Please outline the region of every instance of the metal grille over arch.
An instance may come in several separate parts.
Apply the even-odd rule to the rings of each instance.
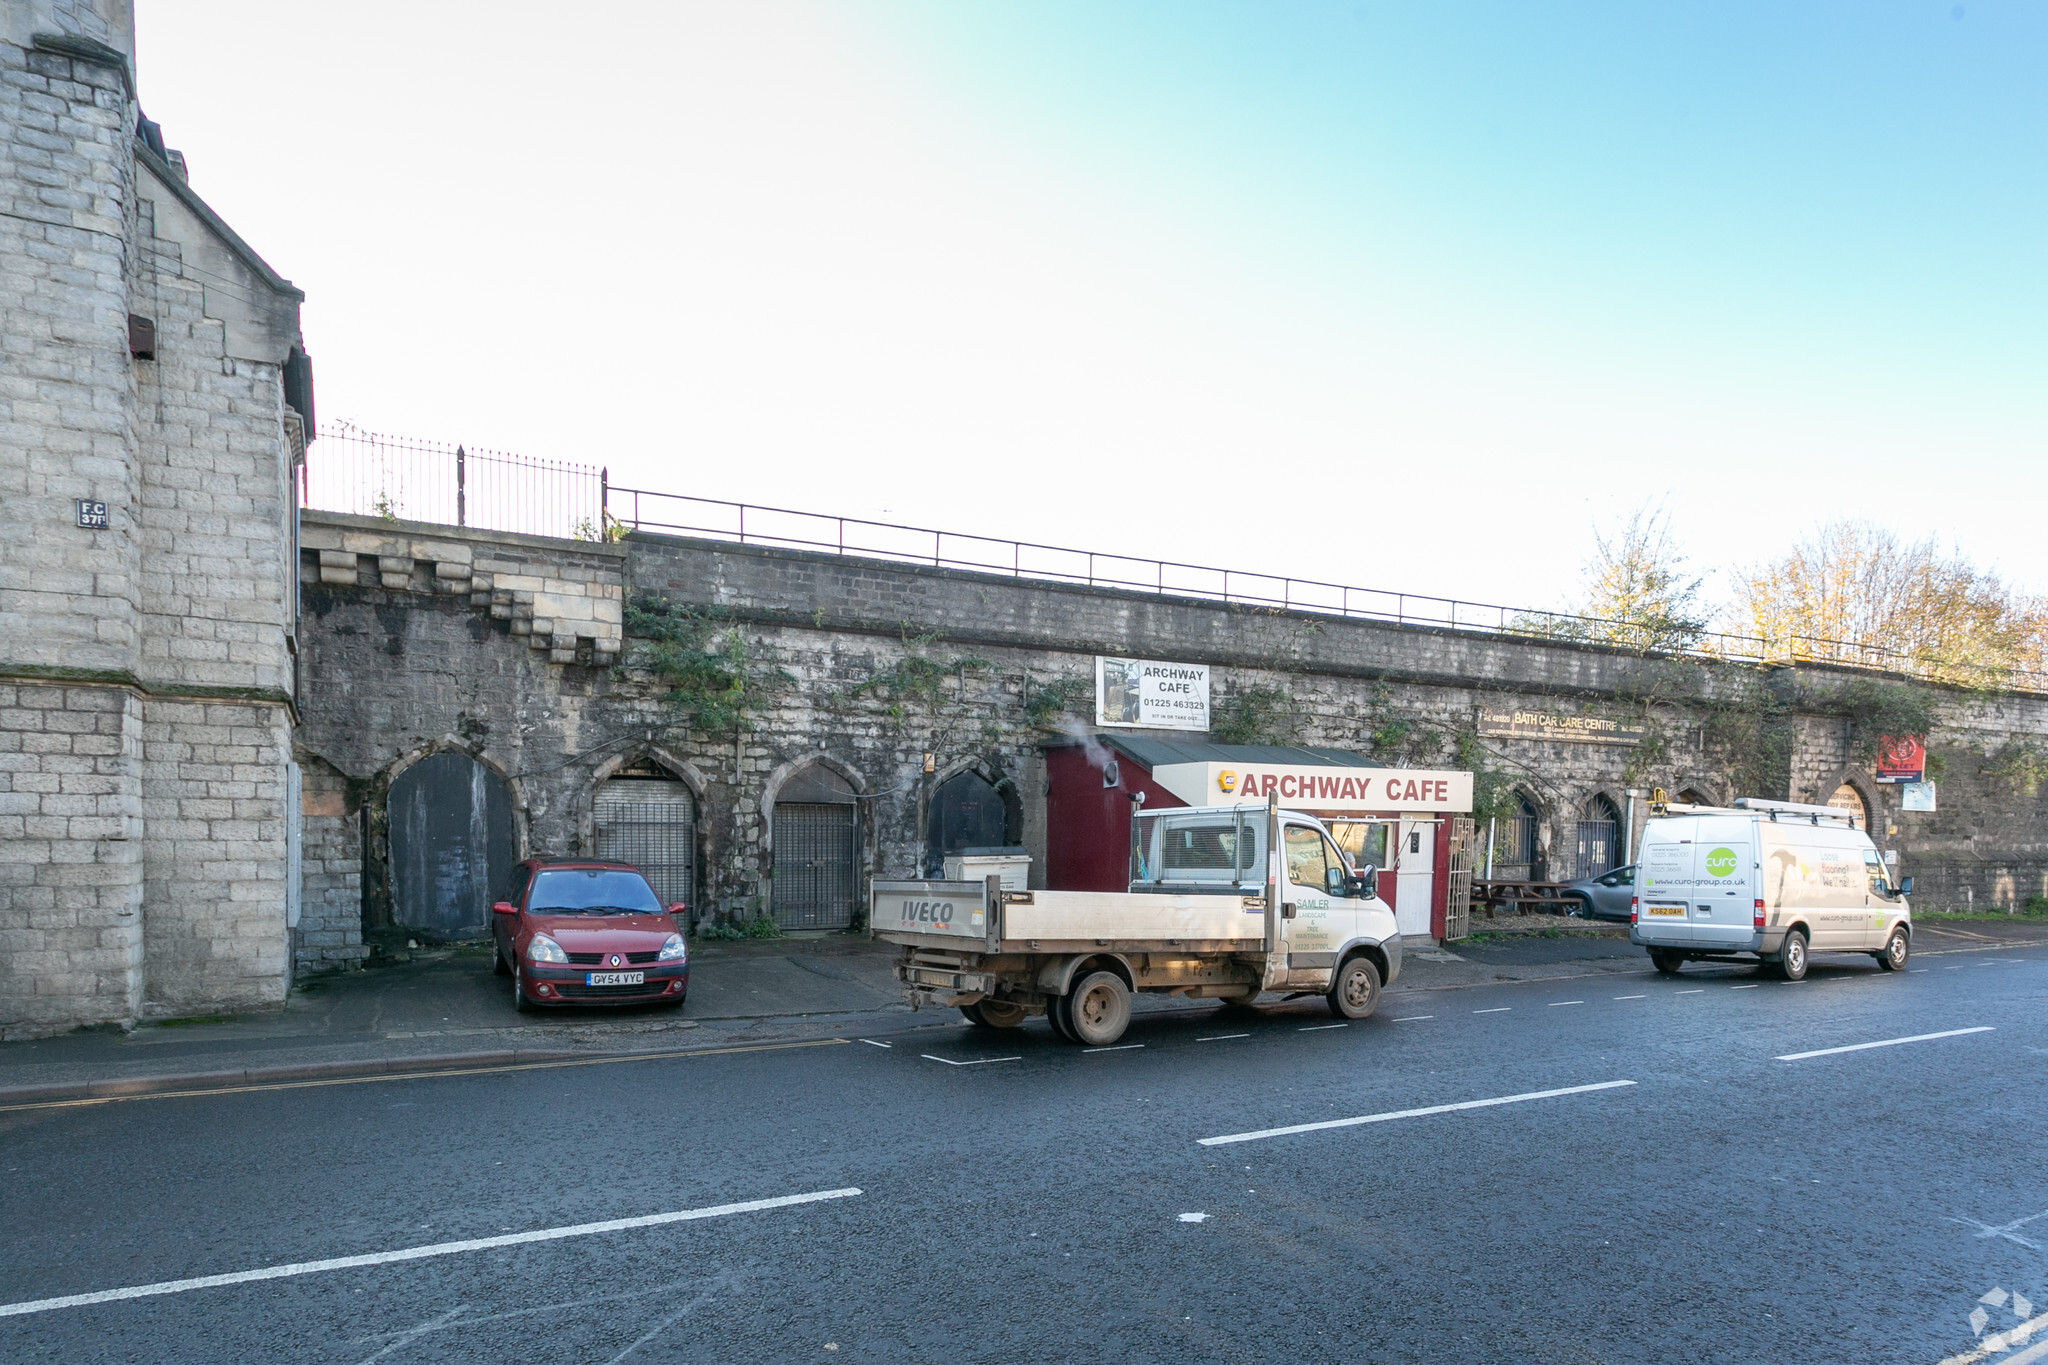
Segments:
[[[859,807],[852,786],[839,774],[815,762],[793,773],[777,792],[772,814],[773,871],[771,899],[774,918],[782,929],[845,929],[852,924],[860,894]]]
[[[616,773],[599,787],[593,802],[594,853],[599,859],[629,863],[644,872],[663,903],[696,906],[695,874],[698,838],[696,801],[689,787],[666,771],[650,764],[637,764]]]
[[[1492,879],[1508,881],[1534,880],[1538,859],[1538,812],[1526,796],[1516,793],[1509,802],[1505,811],[1497,820],[1493,833]]]
[[[1577,821],[1574,879],[1597,877],[1620,865],[1621,833],[1621,818],[1613,802],[1604,796],[1596,795],[1586,804],[1583,816]]]
[[[399,925],[442,940],[482,935],[488,923],[490,898],[504,883],[516,858],[511,795],[502,778],[465,753],[446,751],[432,754],[402,771],[392,783],[388,799],[390,869],[394,917]]]
[[[969,770],[954,774],[934,790],[927,817],[926,876],[942,876],[945,857],[970,849],[989,849],[1011,845],[1009,812],[1000,790],[977,771]]]

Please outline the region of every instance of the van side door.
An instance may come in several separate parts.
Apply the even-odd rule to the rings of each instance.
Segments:
[[[1333,877],[1342,878],[1343,865],[1321,830],[1310,826],[1290,823],[1283,826],[1282,837],[1287,883],[1283,891],[1283,902],[1293,906],[1292,918],[1283,918],[1283,937],[1287,945],[1289,973],[1315,969],[1326,973],[1335,967],[1335,954],[1348,936],[1356,911],[1339,896],[1332,894]]]

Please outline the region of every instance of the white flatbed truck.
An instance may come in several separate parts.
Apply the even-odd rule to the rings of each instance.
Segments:
[[[1325,995],[1338,1018],[1364,1019],[1401,970],[1401,941],[1392,909],[1377,897],[1377,868],[1351,866],[1325,827],[1312,816],[1279,809],[1275,798],[1264,805],[1137,810],[1131,824],[1131,878],[1126,891],[1004,890],[996,876],[976,881],[876,881],[871,888],[870,936],[901,946],[894,972],[911,1007],[958,1007],[973,1024],[1009,1029],[1040,1013],[1065,1040],[1094,1047],[1113,1044],[1129,1025],[1131,995],[1143,991],[1248,1004],[1265,991]]]

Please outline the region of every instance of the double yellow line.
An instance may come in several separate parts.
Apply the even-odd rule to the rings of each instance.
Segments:
[[[87,1107],[139,1100],[206,1097],[281,1090],[508,1073],[786,1050],[848,1044],[844,1037],[791,1042],[626,1054],[497,1065],[380,1073],[287,1081],[257,1082],[234,1086],[144,1092],[0,1105],[0,1113]]]

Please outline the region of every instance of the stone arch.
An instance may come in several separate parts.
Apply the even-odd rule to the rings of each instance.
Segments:
[[[695,917],[705,898],[703,870],[707,866],[710,828],[704,798],[708,785],[701,771],[692,763],[650,742],[630,744],[596,764],[579,799],[579,849],[592,856],[631,863],[641,868],[665,903],[685,903]]]
[[[1845,767],[1838,772],[1832,782],[1823,784],[1817,796],[1820,804],[1835,805],[1845,790],[1852,792],[1861,803],[1860,819],[1857,826],[1875,840],[1881,832],[1878,828],[1883,818],[1884,810],[1878,787],[1865,772],[1853,767]]]
[[[1725,807],[1733,799],[1725,780],[1711,774],[1693,773],[1681,777],[1668,790],[1672,801]]]
[[[1517,782],[1508,789],[1493,822],[1493,851],[1492,864],[1495,878],[1501,880],[1538,880],[1547,858],[1545,807],[1540,797],[1531,784]]]
[[[1622,864],[1622,851],[1625,841],[1625,801],[1617,799],[1610,789],[1596,787],[1579,802],[1573,829],[1571,879],[1578,880],[1603,874]]]
[[[403,757],[388,770],[378,803],[383,812],[383,858],[391,925],[430,939],[453,940],[480,936],[488,930],[491,898],[501,891],[521,853],[516,794],[503,769],[462,745],[436,744]]]
[[[780,927],[790,930],[851,928],[863,918],[866,885],[871,865],[872,821],[863,818],[868,801],[867,782],[857,769],[821,752],[810,752],[777,766],[763,787],[761,814],[768,909]]]
[[[942,845],[961,842],[962,846],[1021,846],[1023,835],[1023,802],[1017,781],[984,756],[960,758],[938,770],[921,797],[918,825],[924,849],[924,870],[926,876],[940,876],[945,854],[956,850]],[[959,831],[939,828],[943,824],[951,825],[960,815],[959,802],[947,799],[963,781],[977,783],[1001,805],[998,819],[980,821],[985,827],[974,838],[948,838]]]

